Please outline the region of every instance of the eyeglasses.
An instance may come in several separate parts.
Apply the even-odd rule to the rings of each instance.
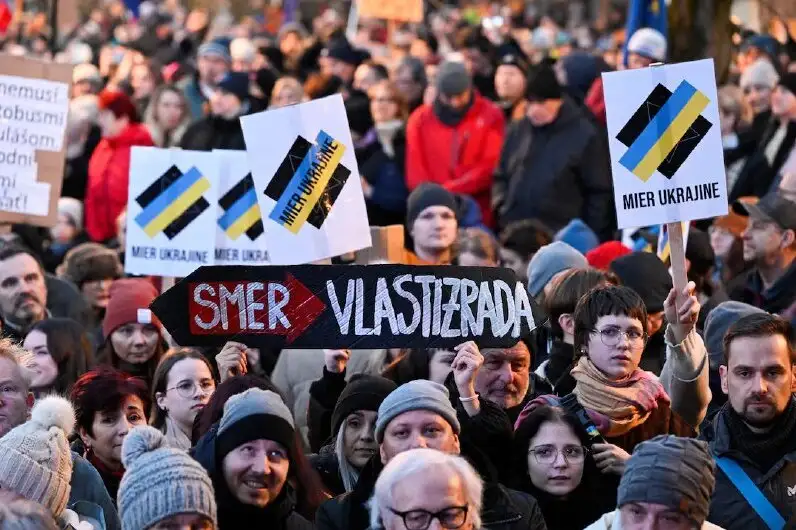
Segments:
[[[391,512],[398,516],[402,519],[407,530],[427,530],[433,519],[437,519],[442,527],[450,530],[457,529],[463,526],[466,521],[469,505],[463,506],[454,506],[434,513],[421,509],[402,512],[389,508]]]
[[[642,347],[646,344],[647,338],[647,334],[641,331],[635,329],[631,329],[624,331],[615,327],[607,327],[601,330],[593,329],[592,332],[599,334],[602,342],[605,346],[612,347],[618,345],[623,336],[627,338],[632,347]]]
[[[758,92],[762,92],[768,90],[770,90],[770,87],[763,85],[756,84],[752,84],[743,88],[743,90],[744,94],[748,94],[753,91]]]
[[[175,386],[167,389],[167,391],[171,390],[175,390],[181,398],[191,399],[196,393],[197,384],[193,381],[182,381]],[[202,394],[210,394],[215,388],[215,382],[210,379],[205,379],[197,383]]]
[[[530,449],[528,454],[533,454],[537,462],[542,465],[551,465],[557,461],[559,454],[563,454],[564,460],[568,463],[582,462],[588,450],[585,446],[567,446],[560,450],[552,445],[540,445]]]
[[[395,99],[391,97],[376,97],[371,100],[371,101],[375,103],[394,103]]]

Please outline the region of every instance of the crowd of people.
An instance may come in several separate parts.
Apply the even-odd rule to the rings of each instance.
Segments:
[[[728,79],[718,93],[730,213],[690,223],[687,245],[688,286],[676,291],[667,265],[655,252],[658,227],[616,230],[601,73],[667,62],[667,36],[650,27],[627,34],[574,26],[506,5],[444,6],[428,11],[425,23],[400,25],[362,19],[354,29],[341,14],[329,8],[305,25],[185,10],[178,2],[142,3],[135,17],[117,0],[93,9],[87,19],[49,50],[41,24],[12,24],[2,45],[4,52],[73,64],[62,195],[54,228],[2,224],[0,233],[0,528],[96,530],[305,530],[486,530],[763,530],[788,528],[796,519],[796,59],[793,40],[783,44],[767,34],[741,32]],[[132,146],[178,147],[192,150],[247,149],[239,117],[339,93],[344,101],[371,227],[404,226],[407,264],[510,268],[544,310],[548,321],[511,347],[495,349],[467,341],[452,349],[268,350],[232,341],[219,348],[175,344],[149,306],[164,287],[159,277],[132,277],[124,272],[128,176]]]

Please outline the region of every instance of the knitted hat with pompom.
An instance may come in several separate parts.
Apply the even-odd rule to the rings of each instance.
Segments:
[[[165,519],[178,514],[198,514],[206,517],[213,522],[213,527],[217,527],[217,510],[212,482],[204,468],[184,451],[169,447],[165,437],[161,432],[151,426],[140,426],[131,430],[123,442],[122,451],[122,461],[126,469],[118,491],[118,507],[123,530],[146,530]]]
[[[0,439],[0,489],[8,489],[49,509],[56,518],[60,517],[65,510],[71,490],[70,484],[73,464],[67,437],[73,430],[75,423],[75,413],[69,401],[57,396],[47,396],[38,401],[33,408],[29,420],[13,429]]]

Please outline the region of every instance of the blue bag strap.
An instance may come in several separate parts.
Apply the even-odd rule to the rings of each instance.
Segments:
[[[781,530],[785,528],[786,521],[737,462],[727,457],[715,457],[717,464],[742,495],[748,503],[771,530]]]

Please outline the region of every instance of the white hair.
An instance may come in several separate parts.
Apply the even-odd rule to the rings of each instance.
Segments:
[[[344,487],[346,492],[352,492],[358,480],[360,474],[355,467],[349,462],[345,455],[345,428],[341,426],[336,437],[335,448],[335,452],[338,462],[338,467]]]
[[[472,466],[462,457],[427,448],[419,448],[406,451],[395,456],[386,466],[377,479],[373,495],[369,502],[371,528],[376,529],[384,528],[382,521],[382,513],[389,508],[392,502],[393,489],[396,485],[414,475],[422,473],[429,474],[448,470],[460,478],[468,505],[468,509],[474,528],[480,528],[483,486],[482,480]]]

